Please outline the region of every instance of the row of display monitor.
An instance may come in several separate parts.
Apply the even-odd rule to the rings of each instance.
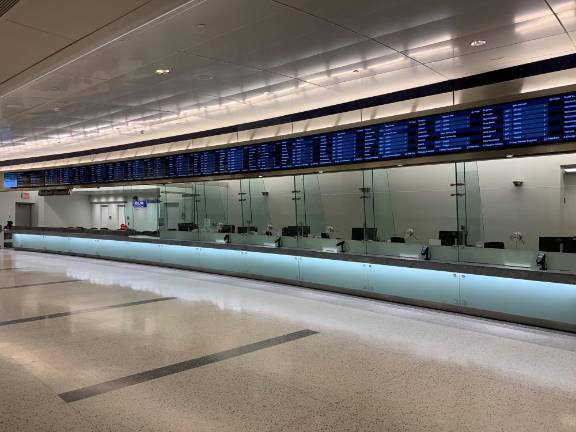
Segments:
[[[146,180],[156,180],[322,167],[451,153],[513,148],[523,146],[576,141],[576,92],[487,106],[360,127],[269,142],[198,151],[187,153],[89,165],[7,173],[4,177],[4,188],[87,185]]]

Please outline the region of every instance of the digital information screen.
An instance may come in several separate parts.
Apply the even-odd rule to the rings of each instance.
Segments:
[[[576,93],[563,94],[421,117],[296,138],[284,139],[277,141],[193,152],[189,153],[91,165],[11,173],[4,175],[4,188],[83,185],[146,180],[157,180],[295,169],[330,166],[452,153],[512,148],[533,145],[576,141]]]

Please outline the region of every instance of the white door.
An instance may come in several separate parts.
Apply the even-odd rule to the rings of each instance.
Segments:
[[[165,221],[165,226],[169,229],[177,229],[178,224],[180,221],[180,208],[178,203],[168,203],[167,208],[167,221]]]
[[[119,205],[117,206],[118,210],[118,229],[122,224],[126,224],[126,218],[125,205]]]
[[[110,217],[109,206],[107,205],[101,205],[100,208],[100,224],[99,228],[109,228]]]

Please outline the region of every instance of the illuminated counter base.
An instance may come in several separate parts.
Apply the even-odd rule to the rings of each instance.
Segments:
[[[100,258],[204,271],[292,284],[417,305],[557,329],[576,332],[576,279],[573,275],[498,268],[486,266],[328,253],[280,248],[269,248],[246,245],[220,245],[197,242],[178,242],[167,240],[121,238],[50,233],[38,234],[14,233],[14,245],[16,249]]]

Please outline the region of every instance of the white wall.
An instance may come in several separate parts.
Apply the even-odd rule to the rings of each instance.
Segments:
[[[29,199],[22,199],[22,193],[13,191],[14,192],[0,192],[0,223],[3,227],[9,219],[17,223],[15,220],[15,207],[18,202],[30,204],[34,204],[32,212],[32,219],[33,225],[37,225],[40,215],[38,201],[39,199],[36,191],[29,192]]]
[[[54,227],[81,227],[90,228],[91,214],[91,210],[89,200],[87,195],[75,194],[68,196],[62,196],[42,197],[41,210],[42,216],[39,221],[39,226]]]
[[[564,175],[561,168],[562,165],[576,164],[576,155],[557,155],[551,156],[478,162],[485,236],[486,241],[498,240],[507,242],[512,247],[509,237],[515,231],[523,232],[525,244],[520,246],[529,249],[538,249],[538,236],[576,235],[576,190],[574,181],[565,188],[564,178],[568,179],[574,175]],[[521,179],[525,182],[522,187],[514,187],[513,179]]]

